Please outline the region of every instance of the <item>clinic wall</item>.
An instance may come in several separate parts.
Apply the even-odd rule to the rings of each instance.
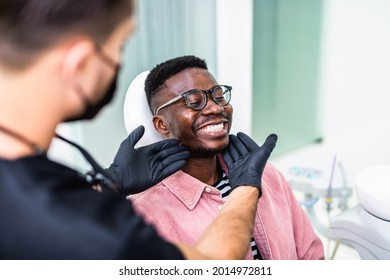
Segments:
[[[319,109],[319,93],[318,89],[321,33],[322,5],[322,0],[277,1],[269,0],[246,0],[242,1],[228,0],[218,0],[217,5],[217,66],[218,80],[233,85],[232,103],[234,110],[232,133],[242,131],[252,136],[257,142],[262,142],[269,133],[276,132],[280,137],[277,148],[273,154],[279,154],[318,140],[322,135]]]
[[[253,138],[261,143],[269,133],[277,133],[279,137],[278,145],[273,154],[280,154],[322,140],[322,130],[319,120],[319,76],[321,33],[323,11],[322,6],[322,0],[304,0],[286,1],[254,0],[253,53],[253,111],[252,134]]]
[[[252,60],[253,38],[252,29],[253,31],[253,0],[216,0],[216,20],[217,40],[216,45],[217,73],[217,80],[222,84],[224,83],[233,86],[232,97],[231,103],[234,109],[234,117],[231,132],[236,133],[241,131],[251,135],[252,121]]]
[[[356,171],[365,165],[364,158],[367,165],[377,162],[384,162],[386,157],[390,159],[388,149],[379,152],[380,147],[384,147],[385,142],[390,140],[387,131],[380,128],[388,123],[390,109],[390,27],[390,0],[323,0],[321,6],[318,54],[318,95],[317,104],[311,104],[316,108],[315,117],[319,119],[317,128],[324,138],[326,144],[338,138],[339,143],[333,143],[331,148],[335,153],[346,154],[346,157],[351,158],[358,144],[347,143],[349,139],[354,139],[356,143],[368,145],[363,139],[362,133],[376,135],[375,139],[378,149],[371,151],[365,149],[359,153],[366,153],[361,162],[357,166],[358,160],[350,163],[352,169]],[[219,80],[228,81],[235,86],[232,102],[235,109],[233,132],[240,131],[251,133],[252,119],[252,68],[252,52],[253,38],[246,32],[253,29],[253,1],[249,0],[240,1],[240,5],[233,0],[218,0],[217,5],[217,71]]]
[[[327,16],[325,20],[323,54],[323,93],[326,97],[325,126],[327,132],[344,129],[346,126],[355,125],[368,119],[375,118],[389,110],[390,98],[390,84],[389,80],[390,70],[390,1],[386,0],[331,0],[326,2]]]
[[[322,99],[322,116],[325,142],[344,159],[351,171],[351,178],[355,178],[357,172],[366,167],[376,164],[390,163],[390,150],[387,145],[390,141],[390,46],[390,0],[330,0],[324,2],[324,13],[322,55],[321,93]]]

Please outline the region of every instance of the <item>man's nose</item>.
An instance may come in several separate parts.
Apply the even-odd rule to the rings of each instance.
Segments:
[[[207,96],[207,101],[206,105],[202,110],[202,114],[206,114],[204,115],[211,114],[219,114],[224,111],[224,107],[223,106],[216,103],[212,98],[210,94],[208,95]]]

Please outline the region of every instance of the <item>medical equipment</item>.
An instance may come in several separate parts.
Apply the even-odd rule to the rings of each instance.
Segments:
[[[297,198],[305,209],[315,229],[324,236],[328,236],[329,214],[331,210],[335,210],[335,201],[338,200],[337,207],[339,211],[345,211],[348,207],[348,200],[352,195],[352,189],[349,183],[345,169],[342,162],[338,160],[336,156],[322,156],[317,159],[312,155],[308,156],[296,155],[283,157],[283,160],[279,160],[275,164],[284,175],[290,186],[297,195]],[[325,217],[320,217],[317,212],[314,206],[319,204],[322,198],[324,201]],[[299,193],[303,194],[303,198],[299,198]]]
[[[367,168],[361,171],[356,178],[356,192],[359,202],[357,206],[342,213],[332,219],[329,228],[329,236],[342,242],[356,249],[362,259],[390,259],[390,165],[379,165]]]

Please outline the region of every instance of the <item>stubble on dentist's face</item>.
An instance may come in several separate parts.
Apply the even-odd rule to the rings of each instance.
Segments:
[[[169,138],[174,138],[179,139],[181,143],[189,148],[193,156],[204,157],[210,157],[215,155],[225,148],[229,142],[229,133],[232,122],[232,115],[233,109],[231,105],[221,106],[217,104],[208,96],[206,107],[199,111],[188,108],[183,99],[165,108],[163,113],[169,126]],[[180,94],[195,88],[204,90],[208,90],[217,85],[218,85],[211,73],[204,69],[200,68],[190,68],[182,71],[168,79],[165,84],[169,93],[166,96],[165,102],[174,97]]]

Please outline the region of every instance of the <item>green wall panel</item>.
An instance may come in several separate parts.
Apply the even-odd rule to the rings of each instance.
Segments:
[[[321,132],[319,102],[319,71],[322,3],[318,0],[254,0],[253,85],[253,112],[252,135],[260,143],[269,133],[274,132],[279,135],[279,141],[275,153],[282,153],[321,139]]]

